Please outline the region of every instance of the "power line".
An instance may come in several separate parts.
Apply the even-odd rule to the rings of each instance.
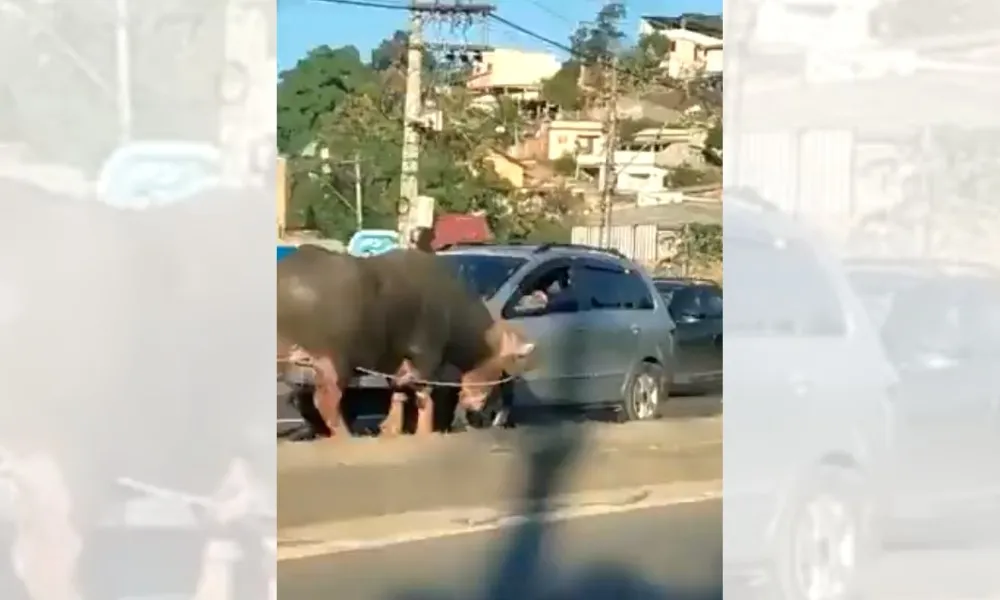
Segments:
[[[579,23],[561,14],[545,5],[541,0],[527,0],[533,5],[541,10],[557,19],[574,26],[579,25]]]
[[[370,8],[375,8],[395,10],[409,10],[408,6],[401,4],[392,4],[381,2],[376,2],[364,0],[310,0],[314,2],[317,2],[355,6]]]
[[[494,12],[489,12],[488,17],[507,27],[569,54],[574,57],[589,60],[596,57],[586,55],[565,44],[543,35],[498,15]],[[310,0],[316,2],[392,10],[408,11],[413,10],[431,12],[441,12],[441,6],[433,3],[426,6],[419,6],[414,7],[407,4],[395,4],[365,0]],[[621,71],[626,74],[635,75],[625,70]]]
[[[490,18],[514,30],[524,34],[532,38],[564,51],[578,58],[585,58],[578,52],[569,46],[537,33],[526,27],[519,25],[494,13],[489,16]]]

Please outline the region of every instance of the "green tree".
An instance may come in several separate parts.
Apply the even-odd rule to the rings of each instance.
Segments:
[[[617,52],[625,35],[620,28],[620,23],[626,13],[624,3],[613,3],[603,6],[597,14],[593,22],[582,24],[570,35],[569,45],[572,56],[553,77],[543,82],[542,96],[546,101],[558,105],[564,110],[575,111],[583,108],[585,97],[579,86],[581,74],[583,67],[605,63]],[[587,74],[587,84],[597,86],[602,85],[596,70],[589,70]]]
[[[287,155],[296,155],[314,140],[322,117],[331,113],[352,94],[361,93],[375,85],[373,73],[361,60],[356,48],[349,46],[334,50],[327,46],[322,46],[311,51],[291,69],[280,73],[277,94],[277,141],[279,151]]]
[[[706,184],[712,182],[712,175],[705,171],[686,165],[682,165],[670,169],[668,173],[664,178],[664,186],[668,188],[681,188]]]
[[[552,162],[552,168],[557,174],[565,176],[573,176],[576,174],[577,166],[577,162],[573,155],[569,154],[565,154]]]
[[[718,224],[704,223],[691,223],[686,225],[679,239],[678,256],[684,263],[686,268],[689,272],[693,269],[698,270],[720,263],[723,259],[723,247],[722,226]]]
[[[369,65],[372,69],[378,72],[395,71],[404,74],[408,63],[407,57],[408,45],[408,33],[401,30],[395,30],[392,35],[385,39],[375,48],[371,51]],[[439,66],[433,54],[428,52],[423,52],[421,64],[424,74],[430,74],[438,70]]]
[[[581,72],[581,63],[577,60],[570,60],[563,64],[560,70],[552,77],[543,82],[541,94],[543,99],[558,106],[564,110],[571,111],[580,110],[583,106],[583,95],[578,84]]]
[[[622,41],[626,37],[620,27],[620,23],[626,16],[626,9],[623,3],[617,2],[604,5],[598,12],[593,22],[580,26],[571,38],[571,46],[577,56],[589,62],[597,62],[609,59],[614,54],[619,52]]]
[[[706,159],[711,163],[717,166],[722,166],[723,148],[723,135],[722,122],[721,118],[708,130],[705,141],[705,147],[703,153]]]
[[[327,236],[345,240],[355,229],[354,194],[354,159],[360,160],[364,222],[366,227],[381,227],[394,225],[398,201],[403,130],[401,87],[385,84],[390,72],[381,73],[362,63],[353,47],[336,50],[322,49],[313,52],[282,76],[278,117],[282,151],[290,156],[292,222],[318,229]],[[484,211],[496,222],[505,209],[503,199],[511,196],[510,186],[496,175],[485,160],[489,149],[510,143],[510,115],[502,117],[505,127],[490,113],[470,111],[460,97],[453,101],[444,97],[439,103],[446,124],[442,131],[423,131],[419,175],[421,193],[437,198],[439,212]],[[386,50],[399,35],[379,46]]]
[[[408,36],[406,32],[401,30],[396,30],[392,35],[381,42],[376,48],[371,51],[370,60],[370,66],[377,71],[385,71],[393,68],[406,67]]]
[[[709,129],[705,142],[706,147],[716,150],[723,150],[723,134],[722,123],[721,119]]]
[[[620,63],[623,72],[628,74],[623,83],[624,87],[631,90],[641,89],[647,86],[649,82],[663,80],[664,76],[660,66],[669,54],[669,41],[666,37],[659,35],[645,35],[640,37],[636,45],[623,53]]]

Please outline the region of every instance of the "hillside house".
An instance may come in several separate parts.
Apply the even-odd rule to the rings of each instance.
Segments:
[[[604,126],[600,121],[582,120],[555,120],[545,125],[543,129],[546,142],[545,152],[547,160],[556,160],[564,156],[572,156],[598,154],[603,154],[606,137],[604,131]]]
[[[639,36],[659,35],[669,39],[669,53],[664,65],[669,76],[676,79],[689,79],[700,76],[721,76],[723,69],[723,31],[721,15],[684,14],[676,17],[645,16],[640,19]]]
[[[536,114],[551,112],[547,104],[540,99],[543,81],[555,75],[561,69],[561,62],[555,55],[545,52],[498,48],[483,53],[482,60],[474,63],[472,72],[464,87],[475,96],[474,104],[486,108],[495,105],[497,98],[505,98],[513,100],[522,106],[524,110]]]

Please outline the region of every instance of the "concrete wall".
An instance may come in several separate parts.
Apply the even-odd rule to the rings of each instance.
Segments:
[[[483,54],[483,60],[474,67],[473,76],[466,85],[471,90],[504,87],[518,88],[540,85],[542,80],[552,77],[561,67],[561,62],[555,55],[545,52],[533,52],[499,48]]]
[[[590,146],[589,151],[584,150],[582,154],[603,154],[605,137],[602,123],[595,121],[553,121],[549,126],[547,137],[548,141],[547,159],[556,160],[567,154],[572,156],[577,154],[577,141],[583,141]]]

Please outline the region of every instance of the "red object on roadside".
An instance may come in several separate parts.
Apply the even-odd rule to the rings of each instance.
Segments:
[[[432,246],[436,251],[447,245],[466,242],[486,242],[492,240],[493,236],[485,217],[465,214],[444,214],[437,217],[434,228],[434,238]]]

